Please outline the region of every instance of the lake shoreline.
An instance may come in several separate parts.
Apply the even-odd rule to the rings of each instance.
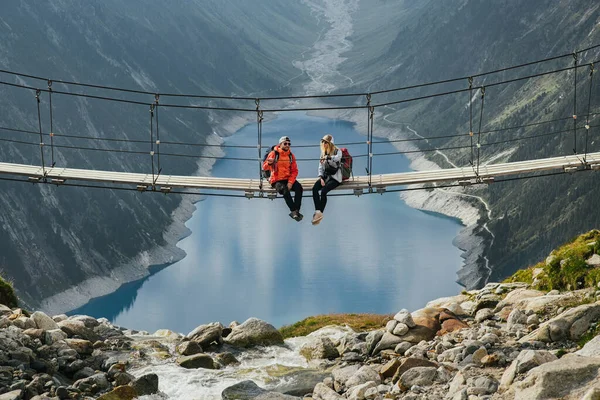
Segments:
[[[165,268],[185,258],[187,254],[177,245],[192,233],[186,224],[191,218],[196,208],[196,203],[201,202],[203,198],[190,198],[183,197],[180,206],[172,213],[173,220],[164,236],[167,244],[144,254],[144,263],[135,265],[142,257],[137,258],[131,262],[117,269],[115,274],[111,277],[90,279],[79,285],[44,301],[42,309],[52,312],[63,312],[75,310],[83,306],[92,300],[113,293],[126,284],[146,279]],[[401,197],[410,207],[442,215],[461,222],[465,226],[453,241],[453,245],[463,251],[463,257],[466,261],[469,257],[477,256],[481,243],[468,239],[474,232],[472,220],[477,220],[478,212],[464,213],[456,213],[450,212],[450,207],[464,210],[464,206],[474,208],[467,202],[462,203],[453,196],[449,196],[452,200],[444,206],[432,206],[428,199],[435,198],[439,199],[441,194],[429,193],[422,190],[413,192],[404,192]],[[254,122],[249,119],[238,118],[222,125],[222,131],[215,134],[215,143],[222,143],[224,137],[228,137],[243,127]],[[457,283],[468,287],[469,277],[474,271],[466,270],[464,265],[461,270],[457,271]],[[215,160],[202,159],[196,174],[209,175]],[[364,134],[357,117],[348,119],[338,116],[338,118],[354,123],[358,132]],[[410,159],[412,169],[421,161],[416,158]],[[222,156],[221,148],[212,149],[213,153]],[[425,192],[427,196],[415,194]],[[337,116],[328,116],[331,120]],[[378,131],[378,137],[382,133],[387,133]],[[389,138],[392,132],[387,132]]]

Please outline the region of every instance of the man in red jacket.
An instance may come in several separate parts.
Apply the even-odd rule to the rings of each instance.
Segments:
[[[279,194],[283,195],[286,203],[290,211],[290,217],[299,222],[304,217],[300,212],[303,189],[300,183],[296,180],[298,173],[298,169],[296,160],[290,149],[291,142],[289,137],[284,136],[279,139],[279,144],[269,154],[263,164],[263,170],[270,170],[271,173],[269,181]],[[296,192],[293,200],[290,191]]]

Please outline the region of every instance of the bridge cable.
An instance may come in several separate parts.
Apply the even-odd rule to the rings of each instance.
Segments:
[[[367,104],[366,102],[367,112],[367,153],[368,157],[366,171],[368,175],[368,180],[369,192],[372,192],[371,183],[372,179],[371,162],[373,156],[372,145],[372,123],[371,125],[372,118],[371,99],[371,95],[369,92],[366,96]]]
[[[480,89],[481,93],[481,105],[479,123],[478,131],[477,152],[477,167],[476,174],[478,178],[479,176],[480,160],[481,138],[481,131],[483,115],[484,108],[485,94],[485,87],[481,87]]]
[[[157,165],[158,172],[155,180],[153,180],[153,181],[155,185],[156,181],[160,175],[162,170],[160,163],[160,144],[159,121],[159,94],[155,94],[155,108],[156,130],[156,143]]]
[[[263,113],[260,107],[260,98],[255,99],[257,118],[257,130],[258,142],[257,147],[258,151],[259,177],[260,181],[259,182],[259,196],[262,197],[263,195],[263,181],[264,179],[262,171],[263,170],[262,165],[262,131]]]
[[[590,79],[589,91],[588,100],[588,106],[586,119],[585,130],[586,128],[585,135],[585,146],[584,159],[584,163],[587,163],[588,141],[588,136],[590,128],[590,113],[593,83],[594,66],[593,63],[590,67],[590,71],[589,75]]]
[[[153,134],[154,130],[153,126],[154,116],[154,109],[155,105],[151,103],[150,108],[150,141],[149,139],[150,145],[150,153],[149,153],[151,160],[151,168],[152,174],[153,190],[155,187],[155,175],[154,154],[154,143]]]
[[[573,153],[577,155],[577,139],[576,135],[577,113],[577,78],[578,58],[578,54],[574,51],[573,55],[575,71],[574,72],[574,94],[573,117],[573,128],[574,138]]]
[[[127,89],[102,85],[91,84],[62,80],[58,80],[54,79],[53,82],[65,85],[69,85],[122,92],[127,93],[152,95],[155,93],[132,89]],[[533,65],[547,62],[567,57],[574,53],[569,53],[507,67],[472,75],[472,77],[479,77],[521,68]],[[256,99],[251,97],[221,96],[198,95],[192,94],[170,93],[162,93],[162,97],[182,97],[212,99],[239,100],[246,100],[250,101]],[[317,98],[324,98],[347,97],[351,96],[358,97],[366,93],[347,93],[345,94],[313,95],[307,96],[292,96],[264,97],[263,100],[281,100],[294,99]],[[467,77],[454,78],[410,86],[384,90],[370,93],[374,95],[411,89],[440,84],[449,83],[466,79]],[[0,73],[4,73],[39,80],[48,80],[48,78],[6,70],[0,69]],[[600,47],[600,44],[589,47],[575,52],[578,54]]]
[[[468,80],[469,86],[469,133],[471,144],[471,155],[470,164],[473,165],[474,154],[473,147],[473,131],[472,124],[473,126],[472,104],[472,88],[473,78],[469,76]]]
[[[41,91],[40,90],[36,90],[36,100],[37,106],[38,120],[39,130],[40,142],[39,147],[40,145],[41,163],[42,167],[43,175],[46,176],[45,166],[44,155],[44,150],[43,145],[44,147],[42,128],[41,122],[40,103],[40,95]]]
[[[54,135],[53,124],[53,116],[52,95],[52,81],[48,80],[49,105],[50,119],[50,134],[49,132],[51,147],[51,167],[55,167],[54,148],[53,139]]]

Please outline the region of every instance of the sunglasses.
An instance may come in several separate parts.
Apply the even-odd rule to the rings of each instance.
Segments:
[[[329,144],[330,142],[325,140],[321,140],[321,143],[325,143]]]
[[[281,144],[286,145],[291,145],[291,142],[284,142]]]

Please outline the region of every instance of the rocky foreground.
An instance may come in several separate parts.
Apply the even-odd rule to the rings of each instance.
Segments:
[[[247,380],[227,388],[221,393],[222,399],[297,399],[301,397],[326,400],[345,399],[361,400],[366,399],[600,399],[600,291],[593,289],[548,293],[532,289],[525,283],[490,283],[483,289],[433,301],[424,308],[412,313],[402,309],[381,329],[368,332],[355,332],[345,327],[328,327],[312,333],[300,350],[314,372],[312,378],[287,388],[286,394],[267,390]],[[159,375],[151,374],[134,376],[129,372],[159,360],[188,369],[232,368],[248,348],[264,346],[286,346],[280,332],[266,322],[252,318],[241,324],[233,323],[229,328],[217,323],[201,325],[185,336],[166,330],[151,334],[133,331],[111,325],[107,320],[81,316],[68,317],[64,315],[50,317],[40,312],[28,315],[21,310],[0,305],[0,400],[87,399],[119,400],[147,396],[153,399],[168,398],[159,389]],[[200,387],[195,398],[204,398]]]

